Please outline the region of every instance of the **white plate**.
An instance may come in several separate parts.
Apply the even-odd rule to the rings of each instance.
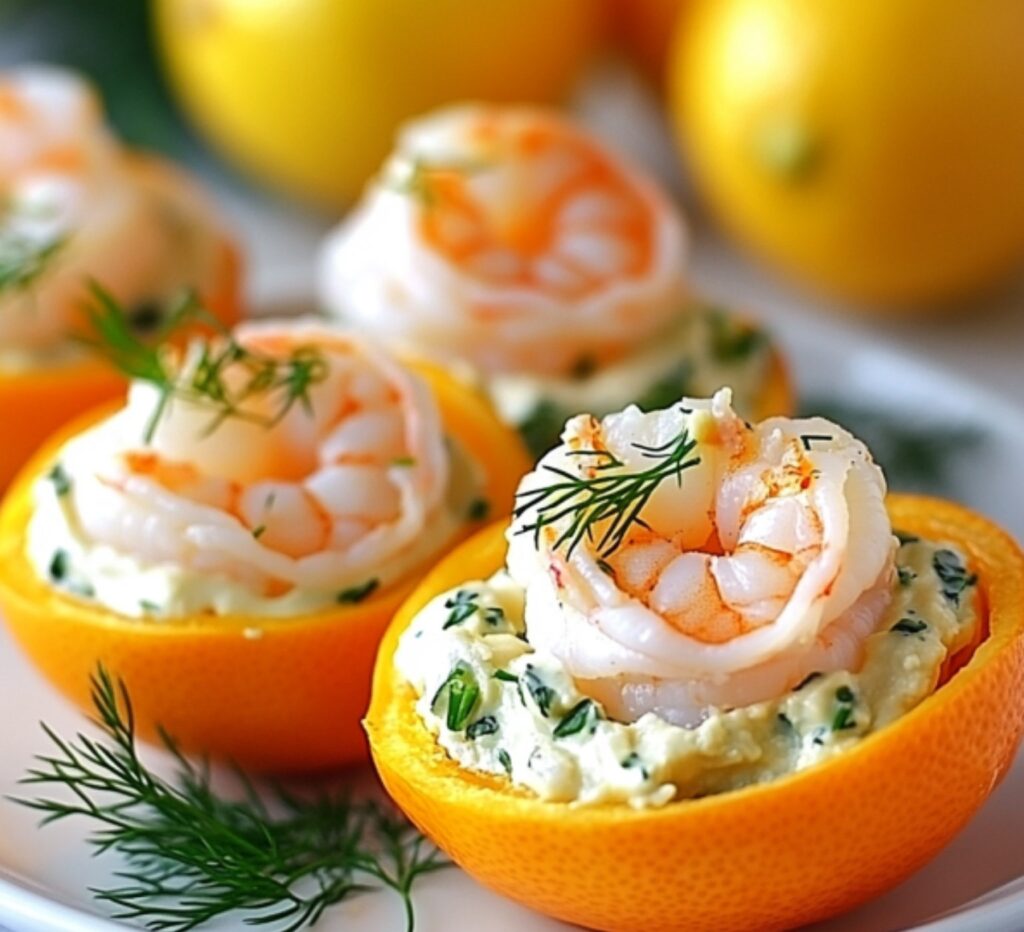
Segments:
[[[918,423],[923,417],[942,430],[970,423],[982,439],[951,450],[946,493],[994,516],[1020,537],[1024,532],[1024,498],[1019,491],[1019,464],[1024,461],[1024,412],[949,373],[863,339],[837,322],[802,319],[799,326],[784,326],[780,337],[799,365],[797,377],[806,397],[841,396],[864,407],[887,409],[893,418]],[[932,930],[1001,930],[1024,927],[1024,756],[975,819],[935,861],[892,892],[854,912],[816,928],[832,932],[916,927]],[[75,822],[38,829],[34,814],[0,798],[0,922],[16,932],[110,930],[118,927],[101,917],[85,888],[111,883],[116,857],[90,858],[83,837],[86,826]],[[48,749],[36,721],[44,719],[64,735],[79,729],[83,721],[29,667],[5,634],[0,632],[0,795],[17,794],[17,780],[29,765],[33,754]],[[419,932],[459,930],[538,932],[569,928],[488,893],[455,868],[423,879],[415,895]],[[402,929],[399,902],[388,892],[362,896],[329,912],[318,928],[356,930]],[[216,928],[240,928],[238,919]]]

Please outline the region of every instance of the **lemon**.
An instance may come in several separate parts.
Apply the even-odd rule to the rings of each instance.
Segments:
[[[467,98],[501,101],[555,101],[565,94],[600,37],[602,14],[597,0],[227,0],[154,0],[155,25],[170,79],[187,111],[212,141],[241,166],[265,180],[317,202],[335,206],[350,202],[390,149],[397,124],[414,115],[449,101]]]
[[[898,0],[696,0],[675,40],[670,79],[675,120],[704,195],[725,225],[741,240],[804,280],[836,294],[881,305],[918,306],[955,298],[994,282],[1019,263],[1024,250],[1024,4],[1018,0]]]

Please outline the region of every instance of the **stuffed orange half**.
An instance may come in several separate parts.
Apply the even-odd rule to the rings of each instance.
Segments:
[[[512,527],[491,526],[438,566],[401,610],[381,646],[366,726],[376,767],[389,793],[416,824],[472,876],[500,893],[560,919],[605,931],[787,929],[839,913],[898,883],[936,854],[970,819],[1008,769],[1024,729],[1024,554],[1002,530],[965,508],[935,499],[884,495],[884,481],[861,443],[823,418],[739,425],[721,397],[669,411],[570,421],[566,442],[523,481]],[[790,573],[772,575],[788,554]]]
[[[0,133],[5,141],[0,157],[0,420],[4,425],[4,441],[0,455],[0,488],[4,488],[35,448],[69,418],[124,392],[125,379],[90,357],[80,338],[91,337],[83,309],[88,304],[88,283],[96,282],[129,309],[132,326],[139,335],[157,333],[182,290],[196,289],[211,312],[230,326],[239,316],[240,285],[239,258],[206,199],[192,180],[159,158],[123,150],[103,124],[99,102],[84,80],[56,68],[28,67],[0,74]]]
[[[497,422],[484,401],[435,370],[413,371],[374,347],[311,322],[264,323],[143,358],[167,377],[133,382],[125,407],[94,414],[58,434],[32,459],[8,494],[0,515],[0,607],[18,642],[47,678],[78,703],[88,707],[88,676],[101,664],[130,688],[141,735],[152,739],[161,726],[188,751],[205,752],[262,771],[306,770],[358,761],[367,753],[359,722],[368,701],[372,663],[379,640],[393,613],[442,551],[478,526],[487,515],[507,514],[517,478],[528,465],[516,435]]]

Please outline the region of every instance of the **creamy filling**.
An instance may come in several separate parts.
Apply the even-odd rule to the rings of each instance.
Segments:
[[[435,558],[468,521],[479,520],[488,506],[481,494],[485,481],[480,466],[456,444],[450,443],[450,476],[446,498],[428,522],[429,529],[364,581],[330,590],[296,587],[281,595],[269,596],[223,573],[207,573],[170,563],[148,563],[110,546],[96,543],[86,534],[77,515],[72,490],[74,475],[59,459],[52,472],[35,485],[35,511],[27,529],[26,554],[38,575],[55,587],[71,595],[127,617],[170,620],[198,614],[286,617],[323,610],[332,606],[357,603],[400,582]]]
[[[615,803],[643,809],[763,782],[806,768],[846,750],[915,707],[936,688],[944,661],[969,642],[979,621],[973,577],[962,554],[950,545],[901,537],[892,599],[875,632],[867,640],[861,669],[811,676],[781,697],[736,709],[710,709],[699,726],[684,729],[648,712],[632,724],[610,720],[602,705],[581,692],[558,659],[531,647],[524,622],[524,592],[503,570],[487,580],[467,583],[430,601],[403,635],[395,657],[396,668],[417,694],[416,709],[424,724],[451,758],[467,769],[499,775],[547,800],[582,805]]]
[[[739,322],[716,310],[706,309],[680,314],[669,330],[653,338],[614,363],[592,369],[586,357],[580,360],[574,374],[558,377],[521,373],[497,373],[486,378],[485,387],[502,419],[518,427],[534,453],[540,454],[555,445],[567,418],[585,410],[598,418],[636,403],[645,411],[670,406],[683,396],[710,397],[724,385],[732,386],[734,407],[748,418],[755,415],[757,401],[763,390],[771,348],[764,332]]]

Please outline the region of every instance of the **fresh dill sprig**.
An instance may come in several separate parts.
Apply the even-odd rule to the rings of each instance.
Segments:
[[[271,429],[298,404],[309,414],[312,410],[310,390],[328,376],[329,367],[323,354],[316,346],[297,347],[286,358],[275,358],[251,351],[237,342],[203,307],[194,293],[186,293],[168,313],[154,340],[141,339],[124,308],[96,282],[89,286],[95,302],[85,310],[94,335],[83,341],[127,378],[149,382],[158,390],[158,401],[144,431],[144,442],[151,443],[157,427],[172,400],[178,398],[209,409],[212,417],[204,432],[213,433],[227,418],[242,419]],[[216,330],[217,341],[204,341],[198,344],[197,356],[180,371],[167,351],[165,341],[185,324],[199,321]],[[271,397],[270,414],[258,413],[245,406],[256,397]]]
[[[0,291],[25,289],[38,279],[65,245],[67,240],[63,235],[39,241],[9,232],[0,233]]]
[[[463,159],[455,157],[443,159],[429,159],[422,156],[416,156],[401,166],[404,171],[398,172],[392,167],[383,177],[381,183],[385,187],[416,200],[426,207],[432,207],[438,202],[434,183],[438,175],[455,175],[468,176],[482,171],[488,167],[488,163],[481,159]]]
[[[640,514],[662,481],[673,478],[680,484],[684,470],[700,464],[699,456],[690,457],[697,444],[684,428],[679,435],[659,446],[633,445],[645,458],[655,461],[650,468],[637,471],[631,470],[608,450],[572,450],[569,455],[595,458],[597,462],[589,471],[591,475],[581,476],[547,463],[541,468],[563,480],[518,493],[514,517],[518,519],[531,509],[536,509],[536,518],[518,527],[516,533],[533,532],[538,539],[542,528],[570,519],[552,547],[556,550],[565,545],[569,556],[584,539],[591,541],[604,524],[595,548],[599,556],[605,557],[614,552],[624,541],[633,524],[647,527]]]
[[[208,768],[186,760],[171,737],[163,736],[179,767],[173,780],[162,779],[149,770],[137,754],[134,716],[128,691],[101,667],[91,680],[96,725],[107,740],[99,741],[82,734],[66,741],[45,724],[41,725],[56,749],[51,755],[39,755],[21,784],[70,790],[69,801],[46,798],[14,800],[43,814],[42,825],[81,815],[95,823],[88,840],[98,854],[116,851],[127,863],[116,875],[121,886],[90,889],[97,900],[116,908],[115,919],[140,921],[151,930],[185,932],[233,911],[244,913],[247,925],[273,926],[277,932],[291,932],[316,923],[326,909],[354,894],[383,887],[396,891],[403,900],[408,931],[415,925],[410,890],[418,877],[448,865],[448,861],[405,820],[384,803],[324,792],[312,798],[297,796],[278,786],[272,787],[274,803],[283,814],[274,816],[249,780],[240,774],[244,798],[234,801],[223,799],[212,790]]]

